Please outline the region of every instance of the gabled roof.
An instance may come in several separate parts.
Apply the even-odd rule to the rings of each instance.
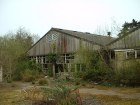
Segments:
[[[107,36],[97,35],[98,34],[93,34],[86,32],[81,32],[69,30],[56,28],[52,28],[51,30],[53,30],[66,34],[79,38],[84,39],[91,42],[96,43],[96,44],[104,46],[108,44],[114,40],[115,40],[115,38]]]
[[[100,35],[88,33],[89,32],[81,32],[69,30],[57,28],[52,28],[41,38],[32,46],[31,46],[27,52],[32,48],[42,39],[51,31],[55,31],[69,35],[75,37],[86,40],[87,41],[94,43],[99,45],[104,46],[108,44],[114,40],[117,39],[112,37]]]
[[[110,45],[116,42],[129,35],[132,35],[130,34],[140,29],[140,27],[136,27],[138,28],[133,29],[129,32],[119,37],[107,44],[108,45]]]

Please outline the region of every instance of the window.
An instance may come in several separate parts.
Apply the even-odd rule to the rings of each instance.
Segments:
[[[140,50],[136,50],[137,57],[135,58],[140,58]]]
[[[126,51],[126,59],[129,59],[136,58],[140,59],[140,50],[132,50],[130,51]]]
[[[55,41],[58,37],[59,36],[55,33],[53,34],[51,34],[47,35],[47,40],[50,41]]]
[[[135,51],[126,51],[126,59],[130,59],[135,58]]]
[[[115,51],[112,51],[110,52],[111,56],[110,54],[111,58],[111,59],[115,59]]]
[[[58,36],[57,34],[52,34],[52,40],[56,40]]]
[[[138,59],[136,58],[140,59],[140,49],[135,50],[137,49],[125,49],[123,50],[115,50],[115,54],[111,51],[110,55],[111,53],[111,58],[112,60],[115,55],[115,58],[119,58],[118,57],[116,53],[116,51],[118,52],[119,51],[124,52],[125,56],[126,54],[126,59]]]

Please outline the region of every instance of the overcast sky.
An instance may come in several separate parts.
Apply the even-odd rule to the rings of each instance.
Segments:
[[[18,29],[20,26],[24,27],[29,31],[32,33],[38,34],[40,37],[44,35],[51,27],[61,28],[66,29],[80,31],[85,32],[89,32],[94,33],[99,27],[103,29],[105,26],[109,26],[111,25],[113,20],[114,20],[118,23],[117,24],[121,26],[125,21],[130,22],[131,22],[133,18],[140,21],[140,0],[0,0],[0,35],[3,35],[10,31],[14,31]]]

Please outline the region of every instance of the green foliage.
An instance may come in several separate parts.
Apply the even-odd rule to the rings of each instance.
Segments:
[[[133,19],[132,22],[128,23],[130,22],[125,22],[122,27],[123,27],[121,31],[118,35],[119,37],[124,35],[138,28],[140,28],[140,21],[135,21],[137,20]]]
[[[84,76],[83,77],[84,80],[87,80],[97,82],[102,82],[100,83],[107,81],[109,81],[111,78],[113,74],[113,71],[109,68],[108,67],[104,68],[100,67],[99,69],[95,69],[87,70]],[[100,66],[102,66],[101,64]]]
[[[51,77],[53,76],[52,68],[53,70],[52,65],[52,64],[48,64],[47,75]]]
[[[53,53],[49,53],[47,57],[48,61],[52,63],[56,63],[56,62],[58,58],[58,54]]]
[[[84,64],[85,66],[85,68],[90,68],[92,64],[91,60],[92,62],[92,59],[93,61],[92,56],[97,56],[95,55],[94,55],[92,50],[89,48],[87,48],[81,47],[76,53],[74,61],[75,62],[80,64]]]
[[[48,82],[45,78],[41,78],[38,83],[40,84],[38,85],[47,85],[48,83]]]
[[[27,56],[22,56],[18,58],[18,63],[16,68],[18,68],[14,71],[13,78],[15,80],[22,80],[27,82],[35,80],[35,78],[39,78],[37,77],[39,76],[41,72],[41,68],[39,64],[36,64],[34,60],[29,60]]]
[[[47,101],[48,100],[51,99],[56,101],[57,103],[57,105],[77,105],[76,99],[76,95],[72,94],[71,93],[73,88],[65,86],[63,83],[63,81],[61,84],[57,84],[54,88],[48,88],[46,87],[42,88],[44,94],[44,98],[45,96]]]
[[[139,71],[140,66],[140,62],[136,59],[132,59],[128,61],[124,61],[124,63],[121,69],[116,71],[110,68],[110,67],[105,61],[103,58],[102,54],[99,52],[88,50],[90,49],[83,49],[79,51],[81,52],[78,52],[79,56],[80,56],[80,60],[79,61],[85,65],[85,70],[81,72],[82,71],[77,71],[79,72],[75,73],[76,77],[75,75],[76,78],[81,78],[85,80],[97,82],[105,85],[109,85],[109,86],[114,83],[117,85],[121,85],[120,84],[127,86],[139,86],[140,84],[140,69]],[[77,82],[76,84],[78,84]]]
[[[83,78],[85,74],[85,72],[81,71],[77,71],[79,72],[74,72],[74,74],[73,74],[75,78]]]
[[[55,73],[56,63],[59,57],[58,54],[57,54],[53,52],[54,53],[49,53],[47,56],[48,61],[52,64],[52,68],[51,69],[49,68],[47,72],[48,75],[51,76],[55,76],[54,71]],[[54,48],[55,50],[55,47]]]
[[[103,58],[103,55],[98,51],[94,51],[89,48],[82,48],[78,51],[77,56],[80,58],[78,58],[81,64],[82,63],[85,67],[85,68],[84,72],[77,72],[76,74],[77,76],[75,77],[79,77],[85,79],[83,80],[87,80],[97,82],[102,82],[107,81],[112,77],[113,73],[113,71],[105,61]]]
[[[114,78],[116,79],[114,80],[116,84],[120,85],[121,84],[127,86],[140,86],[140,69],[139,71],[140,66],[140,62],[139,61],[134,59],[135,60],[131,60],[129,64],[124,64],[124,65],[121,69],[116,71],[115,73],[115,77]]]
[[[124,86],[140,86],[140,72],[139,67],[140,69],[140,63],[138,59],[132,59],[128,61],[124,61],[124,64],[122,64],[122,68],[119,70],[114,70],[106,63],[104,58],[102,54],[100,52],[94,51],[84,48],[83,48],[79,50],[77,54],[79,58],[76,58],[79,60],[76,60],[81,62],[84,66],[85,64],[85,70],[81,72],[82,71],[78,71],[75,75],[76,78],[81,78],[85,80],[92,81],[100,83],[104,85],[110,86],[111,85],[120,85],[120,84]],[[76,84],[78,84],[77,82]]]
[[[14,75],[15,71],[17,68],[18,62],[19,64],[18,59],[19,57],[25,54],[26,51],[32,46],[33,42],[34,35],[28,32],[23,28],[19,28],[15,33],[9,33],[5,35],[2,37],[0,37],[0,65],[2,65],[4,70],[4,75],[10,74],[11,76],[10,75],[11,80],[13,75]]]
[[[21,71],[21,80],[25,82],[31,82],[35,80],[36,76],[35,74],[34,76],[35,72],[28,69],[26,71],[25,69],[22,73]]]

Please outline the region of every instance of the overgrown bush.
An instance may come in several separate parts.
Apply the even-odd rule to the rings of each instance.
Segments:
[[[73,74],[75,78],[83,78],[85,74],[85,72],[81,71],[77,71],[79,72],[74,72]]]
[[[32,71],[28,69],[27,69],[22,72],[21,73],[21,80],[25,82],[30,82],[34,81],[37,76],[35,75],[36,73],[35,72],[37,71]]]
[[[107,69],[94,69],[88,70],[86,71],[84,76],[83,77],[84,80],[87,80],[100,83],[107,81],[109,81],[111,78],[113,74],[112,70],[109,68],[105,68]]]
[[[48,83],[48,82],[45,78],[41,78],[43,79],[40,79],[38,83],[40,84],[38,85],[47,85]]]
[[[65,81],[61,80],[57,81],[59,82],[55,81],[55,85],[52,87],[45,86],[41,87],[36,87],[36,86],[25,89],[22,90],[21,93],[24,97],[24,98],[29,100],[31,101],[33,105],[82,105],[81,102],[82,104],[81,98],[79,93],[79,89],[78,91],[77,87],[69,86],[67,86]],[[45,78],[41,79],[42,82],[42,79],[44,83],[44,79]]]
[[[106,58],[105,60],[103,53],[102,55],[102,52],[96,51],[94,51],[88,48],[81,48],[77,53],[77,54],[79,58],[76,59],[79,59],[80,63],[82,63],[84,65],[85,69],[85,70],[81,72],[77,72],[76,75],[76,77],[80,77],[84,79],[85,80],[93,81],[96,82],[100,82],[109,81],[111,78],[113,74],[113,70],[108,66],[110,65],[106,62]],[[106,52],[104,51],[103,51],[106,55],[107,57],[107,50]]]
[[[131,86],[140,86],[140,62],[137,60],[131,60],[127,63],[121,65],[123,65],[122,68],[121,67],[118,71],[117,69],[114,76],[116,76],[114,78],[114,82],[119,85],[122,84],[120,85]]]
[[[53,71],[52,65],[53,64],[48,64],[47,75],[51,77],[53,76],[53,72],[52,69]]]
[[[26,56],[21,56],[18,60],[17,68],[14,72],[13,75],[13,79],[16,80],[21,80],[29,82],[30,81],[35,80],[33,79],[38,78],[41,73],[41,68],[39,64],[36,64],[34,60],[28,60],[30,59]]]
[[[46,87],[42,88],[45,98],[46,96],[45,100],[47,101],[48,100],[49,102],[50,99],[55,101],[57,104],[55,105],[78,105],[76,98],[76,95],[74,94],[72,94],[72,88],[66,86],[62,84],[58,84],[53,88],[48,88]]]

